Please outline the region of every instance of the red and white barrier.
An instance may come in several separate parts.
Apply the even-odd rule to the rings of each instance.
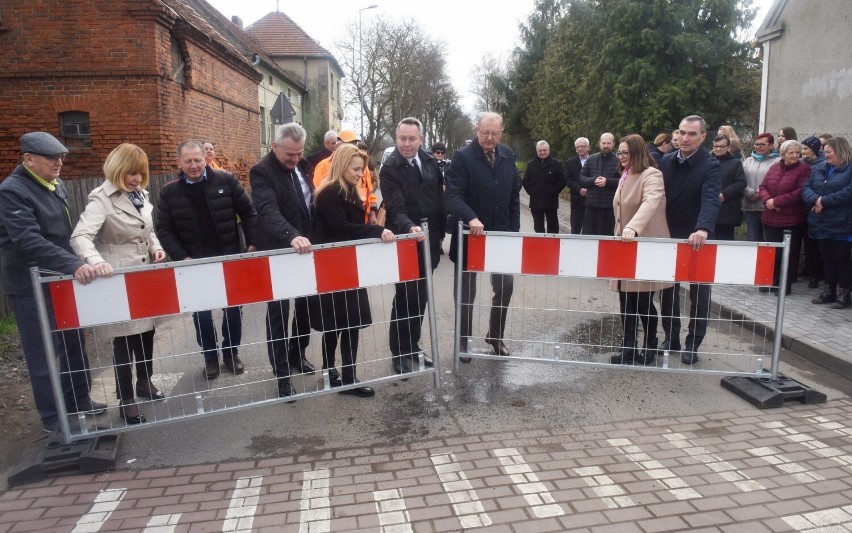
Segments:
[[[744,285],[772,285],[774,264],[777,247],[764,244],[729,244],[714,242],[694,251],[685,242],[671,240],[637,241],[627,242],[605,238],[600,240],[567,236],[518,236],[502,235],[469,236],[467,267],[468,271],[498,273],[679,282],[690,282]]]
[[[67,329],[206,310],[393,283],[420,278],[415,239],[397,240],[394,244],[376,243],[318,249],[303,255],[292,253],[187,265],[173,263],[164,268],[158,265],[144,270],[117,274],[110,278],[101,278],[88,285],[82,285],[74,280],[50,281],[49,286],[58,330]]]

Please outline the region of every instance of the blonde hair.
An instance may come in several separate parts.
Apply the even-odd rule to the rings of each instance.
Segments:
[[[355,197],[363,202],[366,199],[361,196],[361,192],[359,188],[351,185],[344,179],[344,174],[354,158],[361,158],[364,164],[366,170],[369,159],[367,153],[350,144],[345,143],[339,146],[332,155],[331,164],[329,174],[321,183],[314,197],[316,199],[320,192],[329,186],[335,183],[339,185],[342,194],[348,199]]]
[[[103,166],[104,177],[120,190],[129,192],[124,183],[125,175],[138,173],[142,174],[141,188],[146,190],[149,180],[149,165],[147,156],[143,150],[135,144],[125,143],[114,148],[107,157]]]
[[[718,128],[717,134],[724,135],[729,139],[729,146],[731,153],[736,154],[741,154],[742,150],[742,145],[741,141],[739,137],[732,126],[728,125],[723,125]]]

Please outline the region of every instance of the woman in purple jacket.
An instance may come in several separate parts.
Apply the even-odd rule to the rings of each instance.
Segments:
[[[759,187],[759,196],[764,205],[761,217],[765,239],[770,242],[782,242],[785,230],[791,231],[790,249],[786,289],[788,294],[797,272],[803,231],[807,216],[806,206],[802,198],[802,189],[810,175],[811,167],[801,159],[801,146],[797,140],[786,140],[780,147],[781,160],[770,167]],[[774,287],[770,290],[777,293],[780,282],[781,262],[782,254],[780,248],[776,256],[774,275]]]

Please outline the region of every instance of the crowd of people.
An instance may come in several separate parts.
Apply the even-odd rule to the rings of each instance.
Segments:
[[[271,151],[249,170],[250,195],[234,175],[216,165],[214,143],[186,140],[177,147],[178,178],[164,185],[155,201],[148,197],[149,162],[143,150],[132,144],[118,145],[104,161],[104,184],[93,190],[76,226],[72,226],[61,170],[69,149],[47,132],[31,132],[21,137],[22,163],[0,185],[0,242],[3,288],[13,304],[38,411],[46,431],[57,430],[59,413],[53,396],[28,265],[72,275],[83,285],[111,275],[115,269],[171,260],[175,261],[290,248],[303,255],[314,245],[374,237],[388,244],[404,233],[424,240],[422,220],[428,221],[430,249],[417,248],[421,279],[396,284],[388,335],[392,370],[400,375],[433,363],[420,346],[426,297],[425,268],[438,266],[445,229],[461,220],[475,237],[486,231],[520,232],[520,189],[528,190],[535,232],[558,233],[558,195],[567,185],[571,195],[571,232],[576,234],[685,239],[695,251],[709,239],[732,239],[744,220],[748,240],[780,241],[786,229],[794,234],[787,293],[797,273],[799,243],[804,240],[812,286],[824,279],[824,291],[812,301],[840,308],[850,306],[852,213],[852,151],[844,138],[808,137],[800,143],[791,127],[779,131],[780,145],[769,132],[756,136],[753,154],[743,159],[742,144],[731,126],[722,126],[713,139],[713,154],[703,147],[708,135],[706,122],[697,114],[685,117],[674,132],[660,134],[648,143],[636,133],[619,139],[605,132],[594,155],[587,137],[575,139],[576,156],[563,163],[553,158],[546,140],[536,143],[536,158],[528,163],[522,181],[513,151],[501,142],[504,122],[499,114],[487,112],[477,118],[474,138],[447,160],[445,144],[434,143],[431,154],[423,149],[424,125],[408,116],[396,126],[394,151],[383,161],[377,180],[360,138],[350,130],[326,133],[322,150],[304,157],[306,130],[294,123],[278,126]],[[267,353],[280,398],[293,397],[292,374],[316,374],[317,368],[305,357],[311,330],[322,332],[322,368],[341,393],[370,398],[376,391],[359,383],[356,371],[360,330],[373,324],[368,293],[363,288],[293,299],[293,318],[288,332],[290,300],[268,301],[265,326]],[[708,325],[711,285],[690,283],[688,333],[680,342],[680,284],[616,279],[611,287],[618,292],[624,340],[612,363],[653,364],[659,350],[680,351],[683,364],[695,364]],[[159,402],[166,397],[153,383],[154,321],[143,320],[100,328],[112,338],[116,388],[121,415],[129,425],[146,422],[137,398]],[[207,381],[219,378],[222,364],[229,373],[241,374],[242,307],[223,308],[220,340],[211,310],[193,313],[192,318],[203,361],[202,375]],[[70,330],[53,333],[53,346],[61,367],[65,411],[102,414],[107,406],[91,399],[89,368],[82,332]],[[509,274],[491,274],[492,299],[485,341],[498,356],[511,354],[503,336],[515,279]],[[477,274],[464,272],[459,286],[461,351],[469,353]],[[453,231],[449,253],[451,261],[464,260],[458,237]],[[781,267],[779,255],[775,274],[777,287]],[[665,338],[657,338],[660,321]],[[377,188],[384,204],[376,205]],[[653,300],[659,293],[660,313]]]

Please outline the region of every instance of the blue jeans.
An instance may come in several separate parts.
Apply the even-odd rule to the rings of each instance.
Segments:
[[[241,306],[223,308],[222,329],[222,353],[225,360],[238,354],[238,347],[241,343],[242,310]],[[213,323],[212,311],[193,312],[193,320],[196,332],[197,341],[202,350],[206,362],[218,362],[216,329]]]
[[[762,242],[765,240],[763,236],[763,226],[761,220],[762,211],[743,211],[744,214],[747,232],[747,240],[753,242]]]

